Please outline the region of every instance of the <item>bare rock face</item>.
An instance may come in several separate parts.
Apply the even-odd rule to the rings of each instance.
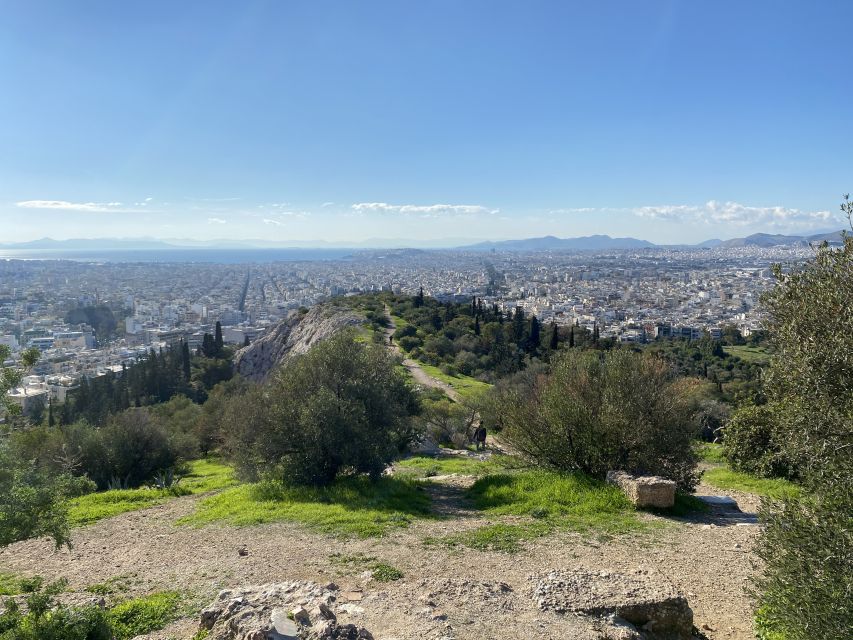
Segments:
[[[343,329],[361,325],[364,320],[350,309],[333,305],[317,305],[305,313],[294,312],[253,343],[237,352],[234,361],[236,371],[243,377],[256,382],[264,381],[274,369],[293,355],[304,354],[317,343],[334,335]]]
[[[693,614],[685,598],[669,583],[653,579],[641,572],[629,575],[621,573],[555,570],[537,578],[534,594],[539,608],[557,612],[597,617],[602,629],[602,637],[629,640],[689,640],[693,638]]]
[[[676,482],[657,476],[634,476],[622,471],[608,471],[606,478],[607,482],[619,486],[636,507],[668,508],[674,506],[676,486]]]
[[[208,640],[374,640],[369,631],[356,625],[339,623],[335,611],[336,591],[308,582],[288,582],[248,587],[237,590],[223,590],[210,606],[201,613],[200,629],[208,630]]]

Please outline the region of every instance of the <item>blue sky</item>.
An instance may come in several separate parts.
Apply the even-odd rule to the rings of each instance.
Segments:
[[[837,204],[853,184],[850,142],[853,137],[853,46],[845,34],[853,20],[852,2],[675,2],[465,1],[147,2],[3,0],[0,9],[0,240],[118,236],[353,241],[375,238],[496,238],[603,233],[672,242],[734,237],[757,231],[792,232],[841,228]]]

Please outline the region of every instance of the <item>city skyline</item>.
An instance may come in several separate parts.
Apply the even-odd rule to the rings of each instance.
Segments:
[[[723,9],[675,2],[615,3],[607,7],[544,2],[522,5],[442,2],[404,6],[396,4],[152,3],[137,7],[101,2],[44,2],[9,4],[0,29],[0,72],[7,88],[0,109],[0,219],[3,242],[94,237],[134,237],[362,243],[368,239],[489,240],[606,234],[674,244],[741,237],[755,233],[810,234],[845,227],[837,206],[849,184],[850,165],[843,143],[853,132],[849,111],[851,88],[842,82],[851,59],[843,39],[832,35],[853,16],[848,3],[830,2],[814,7],[765,2]]]

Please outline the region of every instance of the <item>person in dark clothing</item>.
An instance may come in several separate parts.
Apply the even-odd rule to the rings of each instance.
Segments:
[[[474,438],[475,442],[475,450],[485,450],[486,446],[487,429],[482,425],[476,429]]]

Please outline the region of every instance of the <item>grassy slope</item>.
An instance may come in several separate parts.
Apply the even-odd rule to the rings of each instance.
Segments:
[[[728,354],[735,356],[747,362],[762,365],[768,364],[770,358],[770,354],[765,348],[761,347],[741,345],[723,346],[724,351]]]
[[[763,478],[732,470],[726,462],[721,444],[699,443],[698,448],[701,459],[710,466],[703,475],[704,482],[719,489],[736,491],[774,498],[799,493],[800,489],[796,484],[784,479]]]
[[[454,474],[480,476],[503,471],[517,464],[513,459],[507,456],[494,455],[484,460],[474,456],[468,457],[464,456],[449,455],[440,457],[422,456],[414,456],[394,463],[395,475],[422,478],[428,478],[432,476]]]
[[[413,480],[386,477],[372,484],[366,477],[340,479],[326,488],[300,487],[288,487],[273,483],[238,486],[203,500],[195,513],[181,520],[178,524],[202,525],[215,522],[223,522],[239,526],[253,525],[278,521],[298,522],[325,533],[363,537],[380,536],[396,528],[407,526],[413,518],[430,517],[430,500],[422,486]]]
[[[204,459],[189,462],[189,472],[174,488],[165,490],[149,488],[104,491],[81,496],[70,501],[69,514],[72,525],[85,525],[126,512],[154,506],[176,496],[205,493],[233,486],[236,482],[231,467],[215,460]]]
[[[443,372],[437,367],[423,363],[419,363],[424,372],[428,375],[434,378],[450,385],[464,399],[472,399],[491,388],[492,385],[463,374],[458,374],[455,376],[448,375]]]

